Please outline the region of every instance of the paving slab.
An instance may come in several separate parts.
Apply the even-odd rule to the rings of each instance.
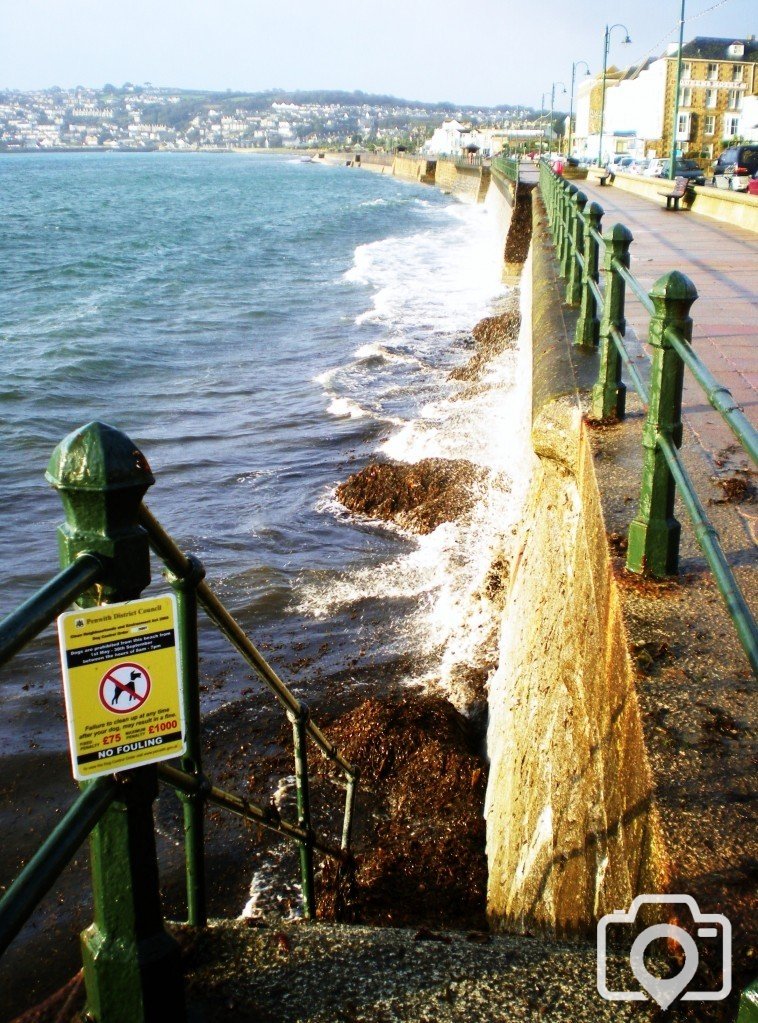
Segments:
[[[665,204],[611,187],[602,187],[588,180],[577,183],[581,190],[604,209],[603,231],[620,222],[635,235],[631,248],[631,270],[647,291],[666,272],[678,269],[693,280],[699,296],[692,308],[694,349],[717,380],[728,387],[753,424],[758,424],[758,363],[755,346],[758,341],[758,237],[751,231],[720,223],[689,210],[666,211]],[[735,438],[718,413],[710,407],[700,387],[686,372],[683,404],[691,429],[715,469],[723,467],[724,460],[732,470],[749,468],[747,457],[732,450]],[[647,336],[649,316],[627,288],[627,322],[641,340]]]

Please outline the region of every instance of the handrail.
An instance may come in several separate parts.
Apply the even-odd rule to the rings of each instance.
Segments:
[[[717,381],[691,348],[675,329],[667,328],[666,336],[674,349],[691,372],[704,391],[711,405],[721,416],[754,462],[758,462],[758,433],[744,414],[740,405],[736,403],[730,391]]]
[[[722,549],[718,533],[710,522],[697,494],[691,484],[688,474],[670,437],[660,434],[656,441],[663,452],[688,512],[699,544],[714,575],[717,584],[754,671],[758,671],[758,632],[748,604],[736,581]]]
[[[309,837],[305,830],[282,819],[274,806],[262,807],[248,800],[230,793],[200,778],[163,763],[158,766],[158,774],[160,778],[177,790],[189,795],[201,795],[208,801],[268,830],[301,843],[307,841]],[[340,862],[345,862],[350,856],[343,850],[313,837],[313,848]]]
[[[638,515],[629,527],[627,569],[660,577],[678,572],[679,526],[672,514],[675,491],[679,493],[752,669],[758,674],[758,626],[723,551],[718,534],[709,519],[677,451],[682,439],[681,409],[683,371],[686,367],[754,463],[758,460],[758,434],[729,390],[717,381],[691,347],[692,323],[688,313],[698,294],[692,282],[677,270],[662,276],[648,294],[629,269],[631,231],[619,224],[601,233],[602,207],[590,202],[576,186],[561,178],[544,159],[540,164],[540,183],[562,277],[567,278],[566,303],[580,306],[574,344],[591,351],[600,346],[599,375],[592,391],[592,416],[599,421],[624,419],[626,388],[622,381],[622,365],[647,408],[643,436],[644,462]],[[629,287],[650,317],[649,340],[653,355],[649,390],[625,347],[625,289]],[[602,251],[602,287],[599,255]]]
[[[73,600],[92,585],[103,578],[105,570],[102,560],[91,554],[83,554],[50,580],[36,593],[0,623],[0,665],[4,663],[55,620],[58,615],[70,605]]]
[[[493,172],[501,174],[513,182],[518,183],[519,179],[520,162],[518,158],[511,158],[500,156],[492,157],[491,168]]]
[[[4,952],[29,918],[40,901],[47,893],[116,797],[116,783],[111,776],[95,780],[82,792],[10,886],[0,900],[0,955]]]
[[[153,811],[159,779],[175,788],[183,801],[188,923],[205,926],[204,808],[209,802],[298,844],[304,917],[315,916],[314,850],[343,863],[348,861],[358,772],[310,719],[308,707],[292,694],[204,580],[205,570],[197,558],[183,553],[141,500],[154,479],[143,454],[128,437],[101,423],[91,423],[65,438],[52,456],[46,478],[65,495],[66,524],[58,531],[63,569],[0,625],[0,664],[25,645],[75,600],[84,608],[138,598],[150,581],[150,546],[166,565],[168,581],[176,593],[176,636],[186,749],[180,767],[150,762],[85,782],[83,791],[0,900],[0,954],[10,943],[83,842],[90,835],[95,922],[81,937],[88,1003],[97,1007],[97,1018],[142,1019],[147,1023],[183,1017],[183,986],[179,948],[164,929],[160,906]],[[214,785],[202,771],[197,626],[198,603],[276,696],[292,726],[297,822],[285,821],[274,806],[263,807]],[[311,824],[307,746],[308,738],[345,774],[345,805],[339,846],[317,836]],[[102,945],[109,949],[107,957],[97,954]],[[123,977],[133,978],[125,992]]]
[[[288,689],[205,581],[196,584],[197,597],[211,619],[268,686],[285,710],[297,718],[307,713],[307,708]],[[151,546],[172,572],[179,578],[189,577],[193,571],[192,564],[144,503],[139,510],[139,521],[147,531]],[[307,718],[305,729],[327,758],[336,762],[348,774],[355,774],[356,769],[343,758],[315,724]]]

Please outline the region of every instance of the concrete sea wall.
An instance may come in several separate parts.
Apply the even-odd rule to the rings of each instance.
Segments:
[[[636,893],[665,891],[669,867],[661,833],[618,587],[613,576],[593,455],[577,389],[543,208],[531,185],[515,184],[498,172],[439,159],[431,169],[427,161],[401,155],[393,161],[392,174],[410,181],[433,180],[436,186],[466,202],[486,202],[503,233],[504,276],[520,284],[522,343],[531,353],[533,471],[520,520],[501,625],[499,667],[489,682],[487,746],[490,769],[485,811],[488,867],[487,911],[493,929],[532,930],[559,936],[593,935],[596,921],[606,913],[629,905]]]
[[[665,891],[666,858],[661,840],[619,596],[611,568],[593,458],[574,383],[560,303],[541,217],[536,216],[530,257],[522,278],[522,322],[531,335],[533,374],[532,443],[535,465],[521,520],[503,619],[498,670],[490,682],[487,746],[491,765],[487,798],[488,914],[494,928],[538,930],[564,936],[593,932],[595,921],[606,912],[628,905],[638,891]]]
[[[438,160],[435,175],[435,184],[444,192],[452,194],[463,201],[476,203],[484,201],[490,185],[490,171],[489,167],[466,166],[447,160]]]

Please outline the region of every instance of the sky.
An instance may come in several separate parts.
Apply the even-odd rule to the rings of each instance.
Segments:
[[[660,52],[678,37],[681,0],[635,0],[629,3],[505,0],[145,0],[0,0],[0,88],[27,89],[149,82],[161,86],[242,91],[271,89],[355,89],[430,102],[447,101],[464,105],[522,104],[537,107],[555,85],[555,109],[567,109],[573,62],[586,61],[594,74],[602,70],[605,25],[619,23],[627,29],[633,43],[623,46],[624,31],[612,29],[609,63],[624,66]],[[697,35],[743,38],[758,34],[758,7],[754,0],[686,0],[685,41]]]

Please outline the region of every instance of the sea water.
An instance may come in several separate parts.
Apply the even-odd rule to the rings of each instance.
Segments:
[[[467,395],[448,380],[449,370],[471,355],[470,328],[502,300],[500,227],[488,206],[464,205],[428,186],[287,157],[226,154],[32,154],[0,159],[0,182],[6,210],[0,228],[4,283],[0,296],[2,459],[2,528],[0,532],[0,613],[8,613],[57,570],[55,528],[62,518],[61,502],[42,477],[52,449],[68,432],[94,419],[124,430],[146,454],[157,480],[146,501],[183,548],[203,558],[211,584],[300,695],[320,677],[347,670],[369,646],[374,667],[403,654],[415,680],[443,678],[453,662],[471,657],[491,624],[473,594],[492,560],[512,504],[508,485],[490,487],[467,530],[448,523],[422,539],[348,515],[334,500],[335,486],[376,454],[405,461],[427,456],[464,457],[513,476],[519,444],[513,433],[517,354],[507,353],[491,366],[487,381]],[[52,725],[49,703],[61,695],[52,630],[0,675],[5,751],[65,747],[65,731],[59,710]],[[206,628],[201,643],[207,677],[229,675],[232,656],[221,638]],[[207,688],[205,706],[235,698],[234,682]],[[306,650],[309,671],[295,670]]]
[[[529,462],[524,437],[530,374],[520,346],[507,347],[475,381],[452,381],[450,371],[473,355],[472,326],[513,298],[501,280],[503,237],[495,207],[463,204],[433,188],[355,169],[271,154],[20,154],[0,158],[0,251],[4,273],[0,299],[2,453],[0,457],[0,617],[29,597],[58,569],[55,530],[63,517],[60,499],[43,478],[50,453],[68,432],[97,419],[126,432],[147,456],[157,480],[145,500],[183,549],[203,559],[209,582],[297,696],[331,712],[394,685],[419,685],[441,693],[467,712],[496,660],[502,590]],[[31,851],[66,799],[66,731],[54,630],[50,628],[0,672],[0,743],[19,788],[5,785],[1,809],[15,831],[5,871]],[[421,537],[347,511],[335,500],[335,486],[376,457],[412,463],[422,458],[464,458],[484,469],[472,512]],[[209,623],[201,622],[202,713],[211,721],[243,704],[255,714],[274,699],[262,689],[250,696],[251,673]],[[248,915],[297,905],[296,872],[269,858],[247,863]],[[28,964],[10,964],[11,1005],[28,1005],[37,952]],[[56,954],[56,984],[76,968],[76,942],[64,939]],[[27,940],[44,945],[51,922],[44,914],[13,945],[22,961]],[[54,926],[71,935],[78,902],[70,896],[56,902]],[[274,802],[292,804],[292,778],[275,781]],[[252,730],[249,761],[265,748],[264,730]],[[24,825],[29,799],[40,808],[42,827]],[[85,883],[81,863],[69,884],[77,893]],[[154,564],[153,593],[167,588]],[[179,845],[158,823],[160,842]]]

